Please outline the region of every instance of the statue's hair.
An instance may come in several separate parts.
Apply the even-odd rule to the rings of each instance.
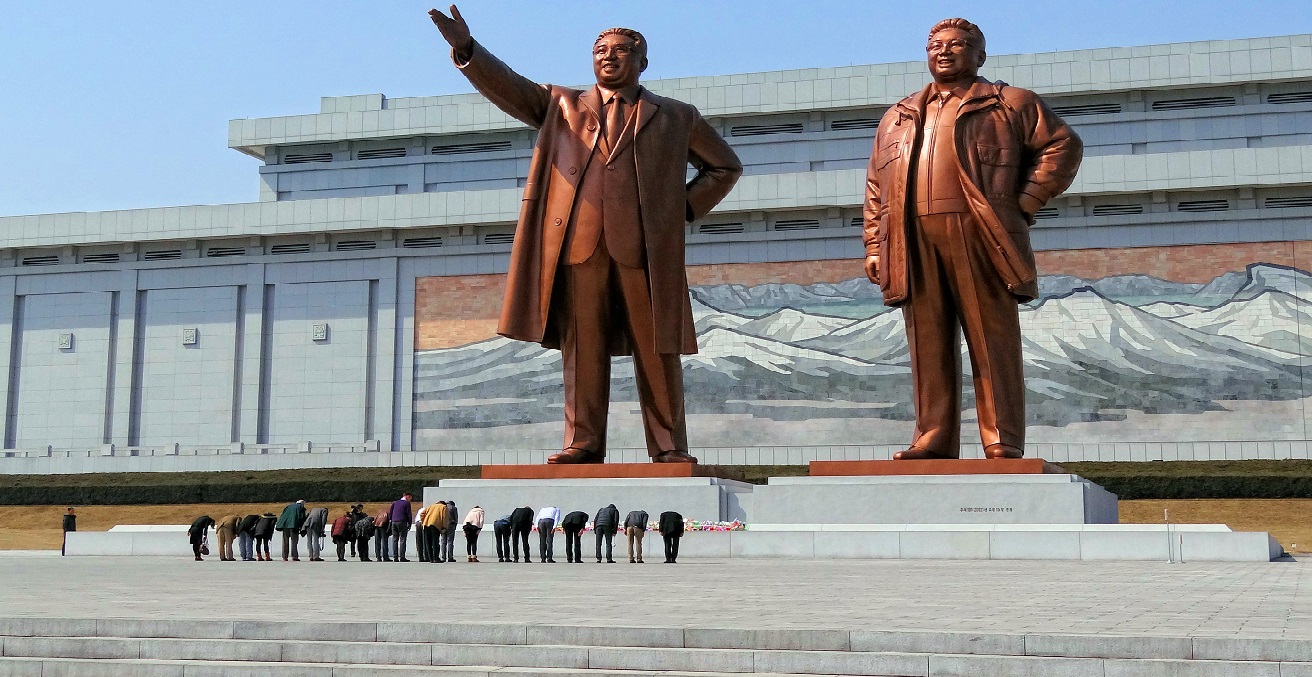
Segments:
[[[967,33],[971,38],[972,44],[982,52],[986,51],[986,43],[984,35],[981,29],[975,24],[963,18],[949,18],[938,22],[929,30],[929,39],[932,39],[935,34],[942,30],[949,29],[957,29]]]
[[[644,36],[639,32],[632,29],[620,27],[614,27],[602,31],[594,42],[594,45],[606,36],[615,34],[624,36],[634,40],[639,55],[645,59],[647,56],[647,43]]]

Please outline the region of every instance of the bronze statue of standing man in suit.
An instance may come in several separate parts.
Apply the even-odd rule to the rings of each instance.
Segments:
[[[454,63],[481,94],[504,112],[540,131],[528,175],[512,251],[498,334],[562,350],[565,398],[565,438],[562,452],[551,456],[547,463],[601,463],[605,459],[611,356],[632,355],[648,451],[654,462],[696,463],[688,452],[681,356],[697,350],[684,263],[685,225],[709,212],[729,192],[743,170],[737,156],[691,105],[652,94],[639,85],[639,76],[648,64],[646,38],[629,28],[604,30],[592,47],[596,86],[583,90],[534,83],[516,73],[477,43],[454,5],[449,16],[434,8],[429,15],[451,47]],[[686,178],[689,162],[698,170],[690,181]]]
[[[916,425],[911,447],[894,455],[895,459],[959,458],[962,395],[959,333],[964,330],[973,376],[978,421],[986,458],[1022,458],[1025,438],[1025,393],[1018,304],[1037,297],[1037,274],[1028,231],[1037,211],[1071,184],[1082,158],[1082,140],[1033,92],[977,76],[986,56],[984,35],[975,24],[960,18],[941,21],[931,29],[927,46],[928,68],[935,81],[893,106],[881,119],[868,171],[864,217],[865,267],[868,278],[881,286],[886,305],[902,307],[910,350]]]

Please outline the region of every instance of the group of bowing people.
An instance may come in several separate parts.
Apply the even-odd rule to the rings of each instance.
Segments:
[[[371,516],[357,503],[329,524],[329,508],[306,508],[304,499],[288,504],[277,517],[271,512],[242,516],[231,514],[216,520],[206,514],[195,519],[188,531],[195,559],[200,562],[208,551],[208,530],[216,530],[221,561],[236,561],[232,545],[237,542],[241,561],[273,561],[270,544],[275,534],[282,534],[282,561],[300,561],[300,539],[307,539],[309,561],[326,561],[321,557],[324,537],[331,537],[339,561],[347,561],[347,552],[363,561],[410,562],[405,556],[409,529],[413,523],[419,561],[435,563],[454,562],[455,531],[464,531],[467,563],[479,562],[476,546],[486,518],[482,507],[476,505],[461,519],[454,501],[437,501],[411,513],[409,493]],[[560,510],[552,505],[536,511],[525,505],[493,521],[499,562],[519,562],[522,545],[524,562],[531,562],[528,534],[536,528],[539,535],[539,562],[554,563],[554,531],[558,526],[565,534],[567,563],[582,563],[581,534],[589,525],[588,513],[573,510],[562,518]],[[618,510],[613,503],[599,510],[591,524],[596,536],[596,562],[613,563],[613,538],[622,530],[627,538],[629,563],[643,563],[643,539],[648,528],[649,514],[642,510],[630,511],[621,524]],[[663,537],[666,563],[675,563],[684,526],[683,516],[668,510],[661,514],[656,527]]]
[[[528,534],[536,527],[539,538],[539,562],[554,563],[554,530],[558,525],[564,533],[567,563],[582,563],[581,534],[588,526],[588,513],[574,510],[561,518],[561,511],[555,506],[547,506],[535,512],[530,506],[522,506],[493,522],[499,562],[519,562],[522,544],[524,562],[532,562]],[[603,563],[603,544],[605,562],[613,564],[613,540],[622,528],[627,539],[629,562],[643,564],[642,547],[650,516],[643,510],[633,510],[620,523],[618,510],[613,503],[600,509],[591,522],[596,538],[596,563]],[[673,511],[666,511],[658,518],[657,529],[664,541],[665,563],[676,563],[680,540],[685,530],[683,515]]]

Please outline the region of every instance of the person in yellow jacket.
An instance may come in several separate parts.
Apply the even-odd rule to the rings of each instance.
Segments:
[[[439,501],[424,508],[421,520],[424,536],[424,549],[426,553],[426,561],[434,563],[441,563],[445,561],[442,555],[441,542],[441,533],[447,529],[449,520],[447,506]]]
[[[216,525],[216,529],[218,538],[220,557],[221,561],[235,561],[232,544],[236,537],[237,528],[240,523],[242,518],[237,515],[228,515],[219,520]]]

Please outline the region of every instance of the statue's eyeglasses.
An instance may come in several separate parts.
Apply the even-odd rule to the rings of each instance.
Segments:
[[[929,42],[926,48],[927,52],[932,53],[950,51],[954,52],[962,50],[970,46],[970,42],[960,39],[955,39],[947,41],[933,41]]]
[[[636,48],[626,45],[616,45],[612,46],[595,46],[593,52],[594,56],[601,56],[611,52],[617,56],[626,56],[635,52]]]

